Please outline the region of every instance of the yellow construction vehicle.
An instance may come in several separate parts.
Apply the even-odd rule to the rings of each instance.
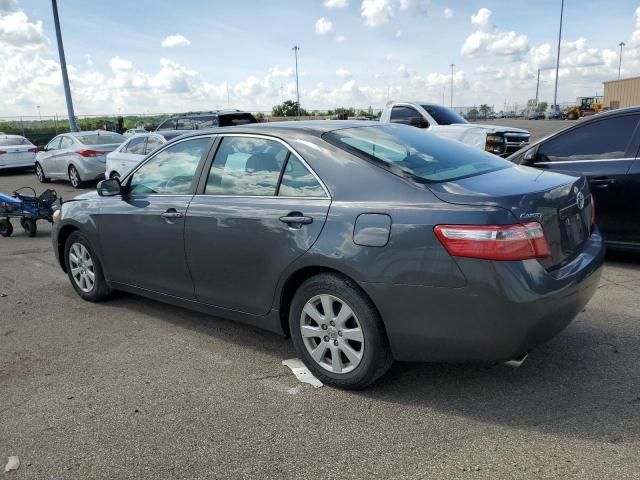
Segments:
[[[575,106],[570,106],[565,109],[565,118],[571,120],[575,120],[581,117],[588,116],[598,113],[602,110],[603,106],[602,101],[602,97],[578,97]]]

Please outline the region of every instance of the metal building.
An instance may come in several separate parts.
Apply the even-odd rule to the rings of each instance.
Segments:
[[[640,105],[640,77],[632,77],[618,80],[604,81],[604,98],[603,107],[617,108]]]

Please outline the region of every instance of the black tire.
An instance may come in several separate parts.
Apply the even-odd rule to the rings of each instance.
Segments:
[[[39,163],[35,163],[35,172],[38,179],[40,183],[48,183],[50,182],[50,178],[46,177],[42,168],[42,167]]]
[[[116,171],[112,171],[109,177],[111,179],[120,179],[120,174]]]
[[[68,170],[68,174],[69,180],[70,181],[73,188],[78,189],[82,188],[84,182],[83,182],[77,169],[75,166],[71,165]]]
[[[13,227],[9,219],[0,219],[0,236],[5,237],[9,237],[12,235],[13,231]]]
[[[24,218],[20,221],[21,225],[28,237],[35,237],[37,234],[37,225],[35,220],[33,219],[28,218]]]
[[[326,273],[315,276],[305,281],[298,289],[293,298],[289,314],[289,324],[292,339],[297,352],[310,371],[324,384],[344,389],[362,389],[373,383],[389,369],[393,361],[383,323],[376,308],[364,292],[352,281],[339,275]],[[307,348],[301,332],[301,319],[305,304],[320,295],[330,295],[347,305],[354,313],[364,336],[363,351],[358,365],[346,373],[337,373],[330,371],[314,360]],[[338,336],[335,341],[345,341],[339,329]],[[331,348],[331,339],[325,348]],[[323,341],[330,337],[325,336]]]
[[[103,271],[99,260],[86,236],[79,231],[75,231],[69,235],[65,244],[64,257],[67,274],[72,285],[80,297],[89,302],[99,302],[108,298],[112,292],[104,277]],[[72,266],[70,258],[70,251],[75,244],[81,244],[87,251],[92,263],[94,277],[95,279],[92,288],[87,291],[83,290],[74,277],[72,271]]]

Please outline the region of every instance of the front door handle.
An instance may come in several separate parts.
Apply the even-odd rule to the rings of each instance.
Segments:
[[[179,212],[172,208],[168,209],[168,210],[161,214],[162,217],[168,219],[176,219],[184,217],[185,214],[183,212]]]
[[[313,218],[308,216],[303,215],[301,212],[293,212],[285,216],[279,218],[280,221],[294,227],[300,227],[303,225],[307,225],[313,223]]]
[[[605,188],[607,187],[611,184],[615,183],[615,179],[613,179],[606,177],[595,177],[597,178],[590,179],[589,182],[592,187],[597,188]]]

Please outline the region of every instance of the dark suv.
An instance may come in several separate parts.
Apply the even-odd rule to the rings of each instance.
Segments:
[[[217,127],[221,127],[257,123],[256,119],[251,113],[238,110],[218,110],[220,111],[200,112],[190,112],[175,116],[163,122],[157,127],[156,131],[171,130],[202,130]]]

